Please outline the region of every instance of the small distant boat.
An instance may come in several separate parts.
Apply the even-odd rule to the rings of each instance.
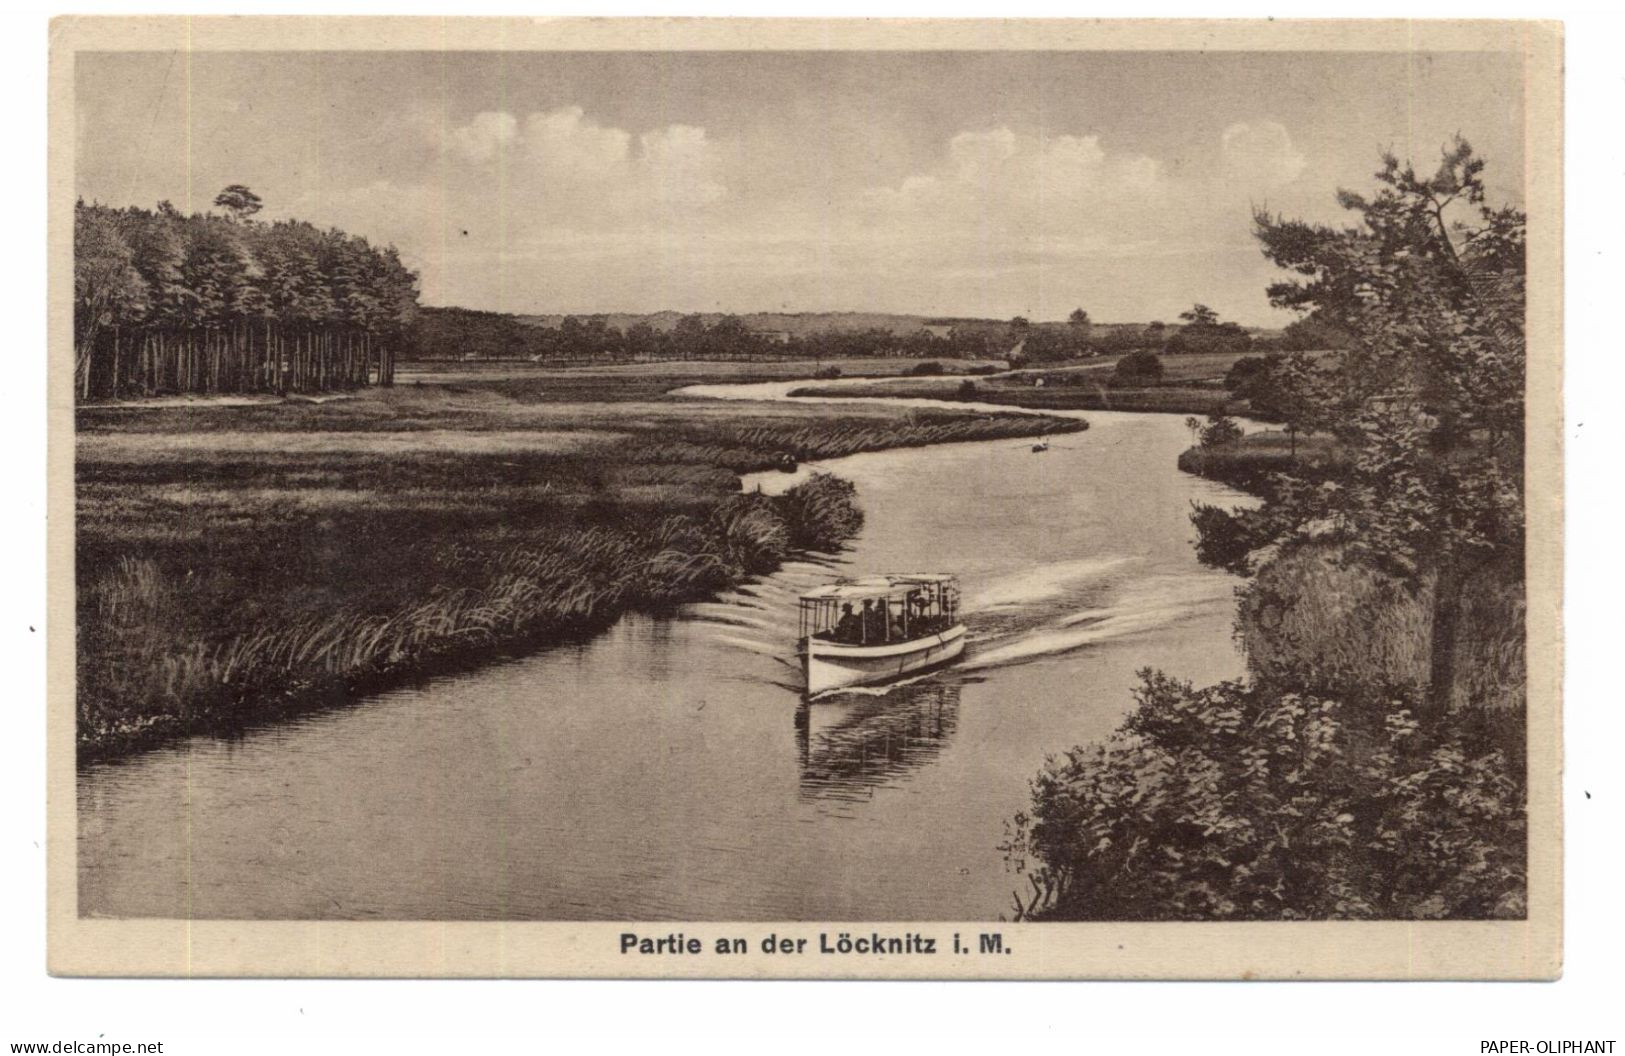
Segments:
[[[1049,442],[1045,440],[1032,445],[1032,452],[1037,453],[1044,452],[1049,450],[1050,446]]]
[[[967,630],[960,619],[958,582],[953,575],[936,573],[884,575],[838,581],[813,589],[800,597],[799,652],[805,676],[806,693],[812,695],[844,687],[884,682],[944,664],[962,655]]]

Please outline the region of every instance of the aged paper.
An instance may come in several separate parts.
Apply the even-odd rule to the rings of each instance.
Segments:
[[[65,975],[576,977],[1542,979],[1560,974],[1561,28],[1542,22],[1206,22],[152,18],[59,18],[51,62],[50,970]]]

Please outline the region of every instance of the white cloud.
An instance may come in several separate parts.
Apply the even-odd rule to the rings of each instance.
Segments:
[[[719,164],[716,153],[703,128],[685,125],[672,125],[640,136],[642,159],[657,198],[664,203],[679,206],[708,204],[724,197],[727,192],[718,175]]]
[[[527,114],[487,112],[436,136],[449,166],[418,184],[379,183],[309,213],[397,240],[422,275],[430,302],[530,309],[578,310],[654,304],[678,308],[863,307],[910,304],[977,313],[1012,304],[1040,317],[1060,317],[1082,300],[1165,317],[1183,306],[1157,301],[1146,268],[1191,288],[1190,298],[1228,309],[1203,270],[1260,260],[1248,232],[1250,196],[1293,180],[1305,165],[1283,127],[1267,121],[1224,129],[1205,168],[1185,159],[1177,166],[1083,133],[1043,135],[1004,127],[962,130],[942,140],[935,158],[879,186],[787,181],[745,141],[719,140],[703,127],[679,123],[641,130],[618,129],[573,106]]]
[[[451,155],[471,167],[457,182],[477,186],[482,194],[490,194],[489,173],[504,201],[504,223],[518,234],[562,224],[595,228],[619,226],[658,216],[665,222],[677,222],[684,212],[698,209],[726,197],[720,149],[703,128],[678,123],[638,133],[599,123],[576,105],[519,117],[509,113],[483,112],[445,136]]]
[[[984,269],[990,274],[1037,266],[1042,258],[1100,251],[1113,244],[1145,238],[1146,228],[1162,226],[1171,185],[1157,161],[1137,154],[1109,154],[1096,136],[1039,136],[1000,128],[957,133],[948,143],[942,162],[928,171],[914,174],[889,187],[872,189],[860,196],[865,228],[874,237],[876,254],[903,242],[924,266]]]
[[[1253,123],[1235,123],[1226,128],[1220,138],[1225,175],[1247,184],[1276,187],[1292,183],[1306,167],[1306,157],[1296,149],[1286,128],[1276,121],[1261,121]]]
[[[504,147],[513,142],[517,135],[518,123],[511,114],[497,112],[482,112],[474,117],[470,123],[453,131],[451,139],[454,149],[467,160],[481,162],[491,159]]]

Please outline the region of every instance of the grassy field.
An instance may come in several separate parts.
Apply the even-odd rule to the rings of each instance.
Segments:
[[[361,692],[599,630],[630,608],[654,610],[701,597],[773,567],[796,548],[836,549],[858,524],[851,489],[830,477],[783,498],[740,493],[738,473],[772,467],[785,455],[804,461],[896,446],[1032,435],[1078,428],[1081,423],[1053,419],[847,405],[837,408],[662,398],[671,387],[716,377],[643,373],[584,376],[555,372],[469,383],[405,385],[323,403],[196,404],[82,409],[77,416],[78,707],[80,759],[110,756],[189,732],[227,731],[289,712],[345,703]]]
[[[1161,356],[1164,372],[1160,385],[1118,389],[1108,384],[1120,356],[1106,356],[1060,366],[1009,371],[986,377],[934,377],[885,379],[864,385],[810,385],[794,391],[793,396],[900,397],[971,401],[1039,409],[1084,409],[1208,415],[1218,413],[1246,415],[1247,401],[1233,399],[1221,384],[1225,373],[1239,356],[1232,354]]]

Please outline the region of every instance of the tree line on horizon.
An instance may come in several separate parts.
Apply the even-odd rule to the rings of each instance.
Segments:
[[[78,400],[184,393],[318,392],[393,383],[396,362],[417,311],[418,277],[403,264],[394,246],[376,247],[365,238],[297,220],[255,221],[263,203],[249,188],[233,184],[213,200],[223,212],[183,214],[166,200],[153,209],[76,202],[74,226],[74,305],[75,395]]]
[[[922,323],[920,329],[905,333],[883,327],[829,327],[798,333],[751,328],[740,315],[705,316],[690,312],[663,329],[643,320],[618,326],[599,315],[564,315],[556,325],[544,325],[513,314],[456,307],[425,307],[418,313],[407,341],[408,359],[524,359],[558,365],[615,361],[903,358],[1008,359],[1015,366],[1052,364],[1085,357],[1143,352],[1169,355],[1327,348],[1339,343],[1341,336],[1307,319],[1293,322],[1278,336],[1255,336],[1235,322],[1220,321],[1214,310],[1197,303],[1174,324],[1095,326],[1081,307],[1062,323],[1033,323],[1019,316],[1010,320],[968,319]]]

